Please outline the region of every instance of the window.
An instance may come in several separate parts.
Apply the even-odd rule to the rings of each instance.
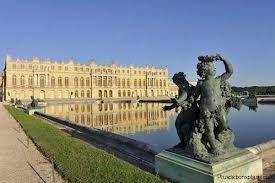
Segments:
[[[106,88],[107,84],[107,77],[105,75],[103,78],[103,86],[105,86]]]
[[[127,86],[130,87],[130,79],[127,79]]]
[[[23,87],[25,86],[25,80],[24,76],[21,76],[20,84],[22,88]]]
[[[96,87],[97,85],[97,76],[94,76],[94,78],[93,82]]]
[[[125,79],[122,79],[122,87],[125,87]]]
[[[98,94],[99,98],[102,98],[102,91],[100,89]]]
[[[90,87],[90,79],[88,78],[86,78],[86,86],[89,87]]]
[[[45,87],[45,76],[41,76],[40,79],[40,87],[43,87],[41,88]]]
[[[52,77],[51,80],[51,87],[55,87],[55,77]]]
[[[78,91],[76,89],[75,94],[75,98],[78,98]]]
[[[62,87],[62,78],[60,76],[58,79],[58,87]]]
[[[99,76],[98,79],[98,86],[101,87],[102,85],[102,76]]]
[[[121,82],[120,78],[117,78],[117,86],[120,87],[121,86]]]
[[[65,87],[68,88],[69,86],[69,78],[67,77],[65,77]]]
[[[87,94],[87,98],[90,98],[90,91],[88,89]]]
[[[77,87],[78,87],[78,78],[76,76],[74,79],[74,86]]]
[[[107,97],[107,90],[104,90],[104,97]]]
[[[108,77],[108,86],[112,86],[112,77]]]
[[[33,76],[29,76],[28,81],[28,86],[31,87],[33,86]]]
[[[80,79],[80,86],[83,87],[84,87],[84,78],[82,76]]]

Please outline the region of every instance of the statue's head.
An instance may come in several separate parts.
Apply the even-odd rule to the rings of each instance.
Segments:
[[[175,74],[174,75],[172,78],[173,82],[178,86],[182,84],[186,81],[186,76],[183,72],[179,72]]]
[[[33,100],[34,100],[34,96],[29,97]]]
[[[197,75],[198,75],[203,79],[204,79],[210,76],[215,76],[216,72],[216,69],[213,63],[211,62],[199,62],[197,65]]]

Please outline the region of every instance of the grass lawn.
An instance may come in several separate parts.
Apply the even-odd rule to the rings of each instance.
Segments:
[[[64,177],[64,178],[70,182],[86,182],[90,183],[97,182],[130,182],[128,183],[137,182],[162,182],[159,178],[132,165],[102,150],[98,149],[83,141],[72,137],[68,134],[37,117],[28,115],[22,111],[11,106],[4,106],[21,125],[26,133],[37,146],[39,150],[54,162],[57,169]]]

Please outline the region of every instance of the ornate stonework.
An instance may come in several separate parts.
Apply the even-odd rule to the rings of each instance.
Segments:
[[[157,68],[152,66],[136,67],[138,66],[123,66],[114,64],[102,65],[97,64],[94,60],[87,64],[80,64],[70,60],[63,62],[50,61],[49,59],[41,60],[36,57],[31,60],[17,59],[13,58],[9,55],[7,55],[5,61],[5,66],[3,74],[3,78],[4,100],[8,101],[12,98],[17,98],[23,100],[30,100],[30,96],[41,99],[52,99],[95,98],[109,98],[154,97],[164,97],[173,96],[178,93],[176,88],[171,93],[169,89],[175,86],[170,87],[168,76],[168,67]]]

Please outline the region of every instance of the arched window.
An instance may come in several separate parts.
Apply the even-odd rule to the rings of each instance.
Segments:
[[[76,89],[75,94],[75,98],[78,98],[78,91]]]
[[[29,76],[28,81],[28,86],[31,87],[33,86],[33,76]]]
[[[98,98],[102,98],[102,90],[99,90],[98,96],[100,97]]]
[[[74,79],[74,86],[77,87],[78,87],[78,78],[76,76]]]
[[[25,77],[23,76],[21,76],[20,83],[21,87],[24,87],[25,85]]]
[[[85,94],[84,96],[84,91],[82,89],[81,93],[81,97],[84,98]]]
[[[162,80],[160,80],[160,87],[162,87]]]
[[[90,79],[88,78],[86,78],[86,87],[90,87]]]
[[[58,77],[58,87],[62,87],[62,78],[60,77]]]
[[[69,86],[69,78],[67,77],[65,77],[65,87],[68,88]]]
[[[109,92],[109,97],[113,97],[113,93],[111,89]]]
[[[164,79],[163,82],[164,87],[166,87],[166,81]]]
[[[90,90],[88,90],[87,93],[87,98],[90,98]]]
[[[137,87],[137,79],[135,79],[134,82],[134,87]]]
[[[126,91],[124,89],[123,91],[123,97],[127,96],[126,95]]]
[[[16,75],[13,75],[12,78],[12,85],[15,86],[17,85],[17,79]]]
[[[51,87],[55,87],[55,77],[51,77]]]
[[[118,90],[118,97],[121,97],[121,90]]]
[[[45,78],[46,77],[42,76],[40,78],[40,87],[44,88],[45,86]]]
[[[139,80],[139,87],[143,86],[142,85],[142,82],[140,78]]]
[[[130,90],[128,90],[127,95],[129,98],[131,95],[131,94]]]
[[[107,90],[104,90],[104,97],[107,97]]]
[[[80,86],[83,87],[84,87],[84,78],[82,76],[80,79]]]

